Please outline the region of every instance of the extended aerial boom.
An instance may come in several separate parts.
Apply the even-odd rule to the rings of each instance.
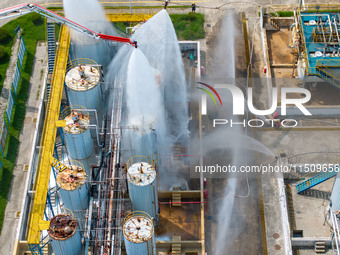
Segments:
[[[59,15],[56,13],[36,4],[25,3],[20,5],[15,6],[0,10],[0,20],[13,17],[27,14],[31,12],[35,12],[41,15],[60,23],[64,24],[73,29],[95,39],[100,39],[120,42],[123,43],[127,43],[137,48],[137,41],[132,41],[128,38],[121,37],[109,35],[99,33],[85,27],[77,23]]]

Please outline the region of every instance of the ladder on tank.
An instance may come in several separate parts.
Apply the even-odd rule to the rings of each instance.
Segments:
[[[56,50],[56,46],[55,27],[55,23],[53,20],[49,19],[48,19],[46,24],[47,28],[47,41],[48,61],[48,76],[50,77],[53,73],[54,66],[55,62]],[[51,86],[50,79],[48,79],[48,81],[46,84],[46,98],[48,101],[50,94]]]
[[[325,172],[320,173],[300,183],[296,186],[297,190],[298,195],[299,194],[306,190],[310,189],[310,188],[315,186],[333,177],[337,174],[338,170],[337,172],[334,168],[330,168]],[[339,165],[334,166],[338,168],[339,168]]]

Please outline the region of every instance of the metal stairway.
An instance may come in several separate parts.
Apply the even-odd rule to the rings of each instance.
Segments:
[[[310,188],[319,184],[331,178],[337,174],[337,171],[333,169],[335,168],[329,168],[328,171],[320,173],[300,183],[296,186],[297,190],[298,195],[299,194],[306,190],[310,189]],[[338,165],[337,167],[339,167]]]
[[[56,48],[55,26],[55,22],[49,19],[48,19],[46,24],[47,28],[47,41],[48,61],[48,75],[51,76],[53,72],[55,62]],[[52,79],[48,79],[46,86],[46,99],[48,100],[50,95],[51,85],[51,84],[49,81]]]
[[[316,66],[316,72],[319,77],[337,87],[338,88],[340,88],[340,74],[338,70],[333,70],[330,68],[326,66],[318,65],[320,66]]]
[[[65,170],[66,168],[67,170],[67,166],[66,166],[61,162],[57,160],[58,159],[52,157],[51,160],[51,165],[57,170],[55,171],[61,172]]]
[[[49,240],[45,237],[42,241],[41,243],[37,244],[29,244],[30,251],[31,252],[27,254],[38,255],[47,255],[51,254],[49,250]],[[45,240],[46,239],[48,240]]]

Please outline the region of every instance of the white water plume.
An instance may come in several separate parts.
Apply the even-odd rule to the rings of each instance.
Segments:
[[[137,155],[144,155],[148,156],[157,153],[157,143],[164,143],[162,139],[166,139],[167,135],[165,120],[165,111],[160,89],[156,84],[156,80],[153,72],[144,54],[138,49],[134,49],[131,55],[127,70],[126,99],[126,107],[128,119],[127,122],[132,129],[130,132],[132,139],[131,139],[133,151],[136,151]],[[156,141],[154,133],[156,134],[157,139]]]
[[[100,3],[96,0],[84,0],[80,1],[68,0],[64,0],[63,2],[65,17],[87,28],[99,33],[117,36],[119,36],[110,22],[106,18],[105,12]],[[94,39],[80,32],[70,29],[71,35],[71,54],[73,59],[78,58],[89,58],[104,66],[108,65],[111,60],[114,53],[119,46],[117,42],[106,41],[101,39]]]
[[[164,100],[166,113],[166,117],[169,133],[173,138],[173,143],[182,141],[184,140],[179,138],[188,137],[188,129],[187,125],[188,119],[188,99],[187,86],[185,76],[184,67],[177,38],[174,28],[168,13],[164,9],[155,15],[138,29],[132,37],[132,40],[138,41],[138,47],[144,54],[149,61],[150,65],[154,68],[154,72],[157,78],[158,84],[161,88]]]

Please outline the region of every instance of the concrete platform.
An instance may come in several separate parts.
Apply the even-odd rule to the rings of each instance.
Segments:
[[[156,231],[157,239],[162,240],[171,239],[172,236],[180,235],[182,241],[196,240],[200,240],[200,212],[201,204],[183,204],[180,206],[160,205],[160,222],[159,227]]]

